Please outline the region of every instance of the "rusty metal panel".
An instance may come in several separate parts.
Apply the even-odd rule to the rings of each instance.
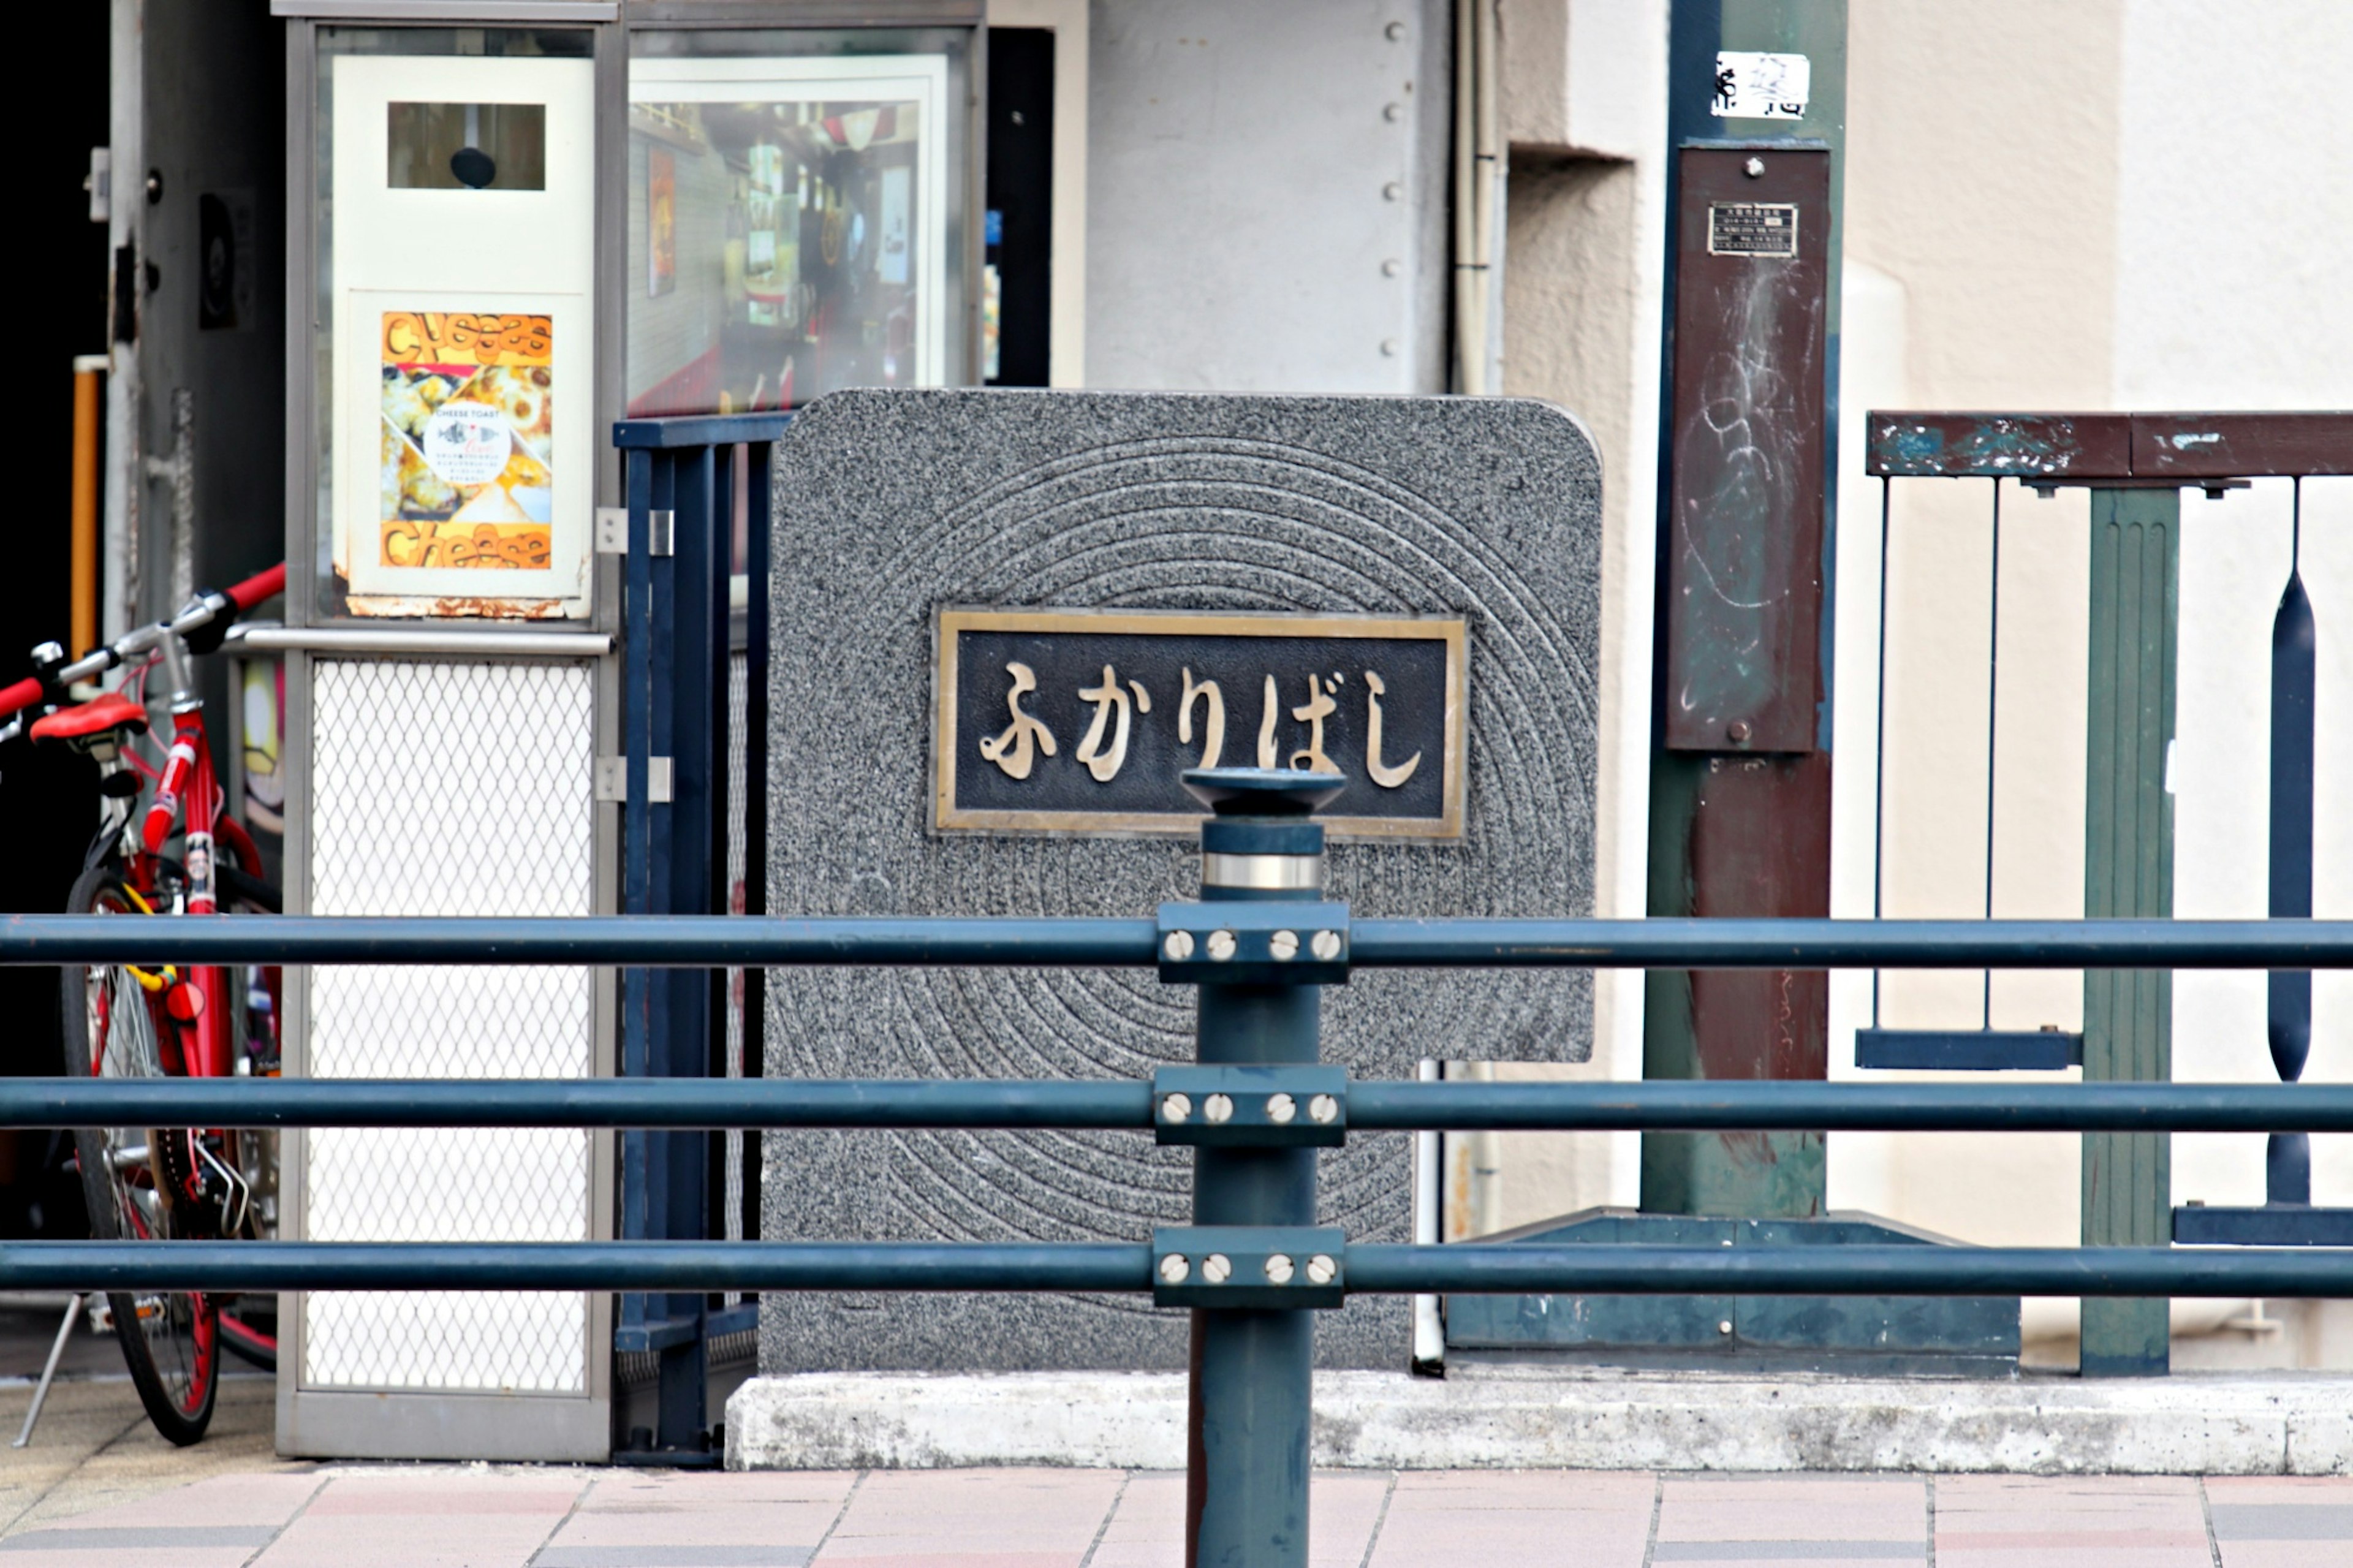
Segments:
[[[1668,775],[1653,799],[1654,860],[1650,908],[1654,916],[1818,918],[1829,914],[1831,756],[1817,752],[1800,756],[1682,756],[1667,761]],[[1828,1073],[1828,984],[1820,970],[1653,972],[1646,987],[1646,1079],[1822,1079]],[[1642,1159],[1642,1205],[1647,1209],[1723,1215],[1810,1215],[1821,1212],[1825,1189],[1824,1142],[1819,1131],[1645,1134]]]
[[[2353,475],[2353,412],[2140,414],[2131,416],[2131,469],[2137,476],[2184,479]]]
[[[1866,416],[1866,472],[1880,477],[2001,477],[2067,482],[2178,479],[2188,485],[2210,479],[2353,474],[2353,412],[2157,413],[2137,414],[2078,413],[1911,412],[1873,410]]]
[[[2131,416],[2099,414],[2018,414],[1978,412],[1872,412],[1867,416],[1866,472],[1880,477],[2007,477],[2081,480],[2128,477],[2133,473]]]
[[[1825,370],[1831,163],[1827,150],[1783,146],[1682,148],[1673,370],[1664,741],[1671,750],[1808,752],[1817,749],[1823,682],[1820,662],[1825,520]]]

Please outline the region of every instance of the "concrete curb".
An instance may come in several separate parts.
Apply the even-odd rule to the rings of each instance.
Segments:
[[[2201,1374],[2088,1383],[2069,1376],[1978,1382],[1485,1367],[1458,1370],[1444,1382],[1376,1372],[1324,1372],[1316,1378],[1314,1462],[1320,1467],[1391,1469],[1577,1468],[1677,1470],[2337,1475],[2353,1472],[2353,1377],[2326,1374]],[[1179,1374],[1095,1373],[957,1374],[845,1373],[753,1378],[728,1401],[727,1462],[730,1469],[906,1468],[1020,1465],[1169,1470],[1184,1466],[1185,1381]]]

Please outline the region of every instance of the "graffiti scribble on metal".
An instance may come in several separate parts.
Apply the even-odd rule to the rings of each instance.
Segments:
[[[1688,751],[1807,753],[1818,743],[1823,491],[1822,446],[1827,283],[1827,154],[1812,150],[1780,151],[1763,160],[1744,152],[1694,148],[1683,151],[1680,266],[1672,373],[1672,454],[1667,604],[1667,745]],[[1787,213],[1773,231],[1788,247],[1726,250],[1716,217],[1727,206]]]

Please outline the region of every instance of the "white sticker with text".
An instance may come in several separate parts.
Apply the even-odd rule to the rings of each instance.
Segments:
[[[1808,57],[1799,54],[1736,51],[1718,51],[1712,111],[1717,117],[1795,120],[1803,117],[1810,94],[1810,69]]]

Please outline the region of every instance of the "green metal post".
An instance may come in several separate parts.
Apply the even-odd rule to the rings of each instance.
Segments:
[[[1307,1310],[1198,1310],[1192,1314],[1187,1440],[1187,1563],[1189,1568],[1304,1568],[1307,1563],[1314,1314]],[[1185,785],[1216,813],[1202,832],[1204,902],[1321,900],[1324,836],[1309,814],[1337,794],[1345,782],[1323,775],[1279,770],[1220,769],[1188,772]],[[1198,986],[1198,1060],[1221,1066],[1305,1065],[1316,1062],[1320,1048],[1320,991],[1313,984],[1203,984]],[[1316,1151],[1300,1147],[1197,1148],[1192,1223],[1198,1226],[1313,1226],[1316,1223]]]
[[[2091,494],[2089,681],[2084,913],[2087,918],[2170,918],[2173,901],[2173,801],[2167,776],[2175,728],[2179,549],[2179,492],[2174,489],[2094,489]],[[2082,1146],[2082,1244],[2160,1246],[2170,1241],[2170,1142],[2166,1134],[2086,1133]],[[2086,1080],[2166,1082],[2170,1077],[2171,972],[2094,970],[2085,974],[2084,1075]],[[2163,1300],[2085,1299],[2082,1304],[2081,1369],[2086,1376],[2162,1375],[2169,1365],[2168,1303]]]
[[[1805,917],[1829,914],[1832,737],[1830,729],[1835,457],[1848,0],[1676,0],[1669,13],[1667,326],[1663,353],[1648,912],[1654,917]],[[1647,1079],[1821,1079],[1828,1072],[1828,979],[1822,972],[1782,971],[1731,975],[1665,971],[1645,978],[1644,1074]],[[1824,1135],[1803,1129],[1722,1133],[1645,1132],[1641,1148],[1641,1205],[1646,1212],[1797,1218],[1821,1214],[1827,1191]],[[1757,203],[1790,210],[1796,231],[1788,260],[1714,254],[1707,212]],[[1733,60],[1774,56],[1790,71],[1788,94],[1762,113],[1725,80]],[[1710,692],[1708,733],[1683,733],[1675,717],[1694,695],[1676,671],[1739,671],[1739,692]],[[1741,591],[1683,596],[1693,577],[1743,572]],[[1765,310],[1756,285],[1767,268],[1783,269]],[[1727,375],[1743,392],[1728,403],[1716,381]],[[1705,609],[1683,625],[1677,606],[1704,602]],[[1696,160],[1715,164],[1720,183],[1706,182]]]

